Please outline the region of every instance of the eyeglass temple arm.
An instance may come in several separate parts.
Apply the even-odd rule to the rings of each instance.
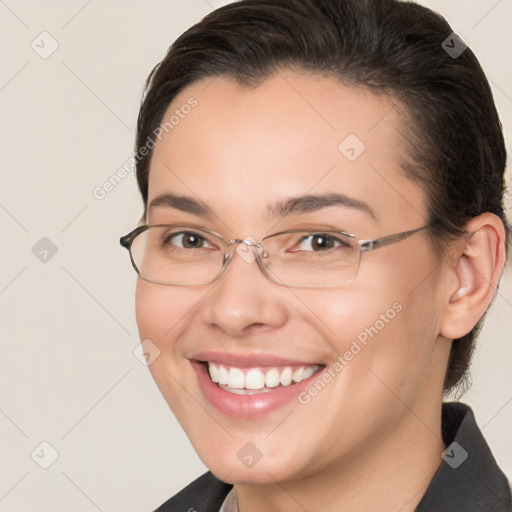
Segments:
[[[379,239],[373,240],[363,240],[359,241],[360,248],[362,252],[366,252],[398,242],[407,238],[421,230],[426,229],[430,227],[430,225],[426,225],[419,228],[396,234],[387,236]]]
[[[133,231],[126,235],[120,238],[120,245],[125,248],[129,250],[131,247],[131,245],[136,236],[145,231],[150,227],[146,225],[143,226],[140,226],[134,229]]]

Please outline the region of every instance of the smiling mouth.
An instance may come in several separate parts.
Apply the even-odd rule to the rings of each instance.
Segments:
[[[249,395],[265,393],[284,387],[291,386],[309,378],[326,366],[318,364],[294,366],[241,368],[207,361],[199,361],[204,367],[212,382],[216,384],[220,388],[230,393],[242,395]]]

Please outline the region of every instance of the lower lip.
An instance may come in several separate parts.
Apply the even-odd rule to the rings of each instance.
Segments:
[[[292,384],[288,386],[280,386],[275,388],[271,391],[250,395],[242,395],[231,393],[222,389],[215,383],[211,379],[204,364],[197,361],[190,361],[197,374],[199,385],[204,395],[219,411],[228,416],[245,419],[253,419],[262,417],[271,413],[277,410],[298,397],[299,394],[308,387],[311,381],[316,379],[323,368],[322,367],[310,377],[298,383]]]

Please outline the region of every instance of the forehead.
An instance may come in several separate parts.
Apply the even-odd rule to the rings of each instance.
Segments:
[[[424,222],[426,214],[425,196],[419,187],[406,177],[399,164],[405,153],[404,143],[400,133],[404,120],[391,98],[374,94],[364,88],[347,87],[329,78],[284,71],[253,88],[243,87],[232,80],[222,77],[204,79],[184,89],[174,100],[164,116],[163,123],[172,119],[154,150],[149,179],[149,202],[164,191],[192,196],[222,210],[227,215],[255,216],[256,210],[264,214],[268,204],[276,200],[308,193],[322,193],[337,192],[371,204],[377,215],[393,215],[398,225],[403,217]]]

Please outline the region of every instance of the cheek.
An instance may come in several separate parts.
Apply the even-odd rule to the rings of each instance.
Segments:
[[[149,366],[151,374],[162,394],[170,407],[180,419],[188,409],[182,388],[191,389],[189,362],[180,355],[180,347],[177,341],[182,333],[189,327],[193,307],[197,300],[197,294],[193,297],[185,290],[179,288],[152,284],[139,278],[136,287],[136,316],[140,340],[148,340],[156,346],[159,352],[157,356]]]
[[[315,302],[304,295],[301,298],[303,303],[311,305],[310,309],[316,314],[310,321],[315,324],[317,329],[328,342],[337,354],[341,354],[350,349],[352,342],[357,341],[361,347],[369,346],[370,340],[383,337],[393,324],[399,323],[402,310],[404,306],[399,293],[386,291],[379,294],[376,290],[370,291],[352,288],[343,290],[324,292],[321,299]]]
[[[190,313],[194,303],[193,299],[187,300],[188,294],[181,289],[174,287],[151,284],[139,278],[137,282],[136,293],[136,319],[141,339],[149,338],[157,344],[161,350],[171,345],[186,323],[188,314]]]
[[[384,279],[381,272],[380,280],[367,280],[380,285],[365,285],[362,279],[358,286],[331,292],[322,296],[322,300],[315,303],[305,295],[301,297],[304,303],[311,305],[318,317],[313,321],[329,345],[334,358],[338,355],[343,357],[343,373],[350,382],[364,382],[372,389],[372,381],[379,386],[376,373],[396,391],[406,385],[418,386],[429,366],[439,329],[438,323],[439,313],[435,279],[431,271],[431,262],[423,261],[424,272],[420,274],[417,269],[399,265],[395,268],[391,267]]]
[[[182,372],[183,358],[179,357],[177,340],[188,324],[188,315],[191,311],[193,302],[186,299],[187,294],[177,288],[151,284],[139,278],[136,289],[136,317],[140,340],[148,340],[158,348],[158,357],[149,365],[149,369],[158,386],[167,398],[173,393],[165,392],[164,388],[173,385],[174,380],[168,374],[179,376]]]

